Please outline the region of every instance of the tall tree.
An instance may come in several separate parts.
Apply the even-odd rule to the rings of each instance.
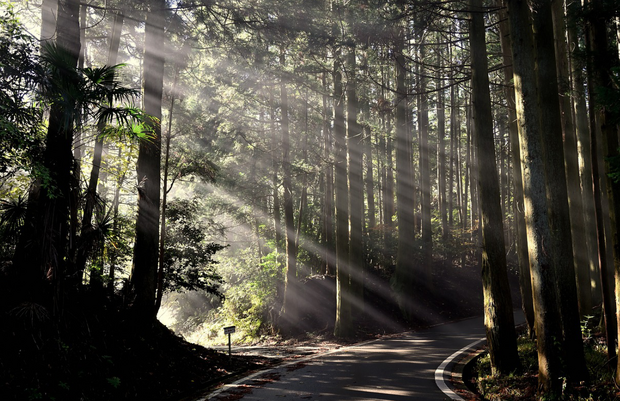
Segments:
[[[481,0],[470,0],[470,42],[472,65],[472,99],[479,170],[485,172],[479,178],[479,188],[482,217],[482,273],[485,310],[485,324],[492,367],[499,374],[507,374],[515,370],[519,365],[516,342],[516,335],[507,273],[503,229],[503,222],[500,198],[499,180],[495,163],[495,149],[489,84],[483,8]]]
[[[102,157],[104,145],[104,136],[105,122],[101,121],[98,125],[98,134],[95,139],[92,167],[88,187],[86,193],[86,200],[83,213],[80,240],[80,246],[77,252],[76,261],[76,268],[78,280],[80,280],[85,267],[86,261],[94,243],[91,238],[94,231],[92,220],[93,214],[97,200],[97,189],[102,161]],[[116,66],[117,60],[124,17],[121,13],[116,13],[114,17],[113,24],[109,39],[107,66]],[[95,282],[102,284],[101,277],[101,270],[93,269],[91,273],[91,279]],[[113,107],[112,102],[113,99],[107,99],[108,107]],[[114,80],[114,73],[109,78],[110,81]]]
[[[41,45],[48,43],[52,41],[56,33],[56,18],[58,10],[58,0],[43,0],[41,6],[41,26],[40,35]]]
[[[543,149],[548,213],[551,237],[546,246],[551,250],[551,255],[556,274],[565,350],[570,352],[570,358],[564,358],[567,369],[566,373],[571,380],[578,381],[583,380],[587,374],[579,321],[576,280],[572,248],[571,227],[564,159],[562,124],[558,94],[558,86],[551,5],[551,0],[535,0],[531,2],[533,8],[532,13],[533,29],[535,37],[535,67],[538,90],[538,106],[542,116],[542,110],[545,109],[545,117],[540,119],[540,129]]]
[[[583,202],[583,209],[584,229],[588,251],[587,258],[590,275],[591,304],[599,304],[601,300],[601,281],[597,237],[597,228],[592,176],[592,166],[590,140],[585,94],[584,64],[580,53],[583,51],[577,31],[577,19],[581,9],[581,4],[575,1],[567,2],[567,30],[569,46],[571,50],[570,64],[571,74],[571,95],[577,140],[580,179]]]
[[[565,170],[570,217],[570,221],[574,266],[576,274],[580,317],[590,314],[592,310],[589,263],[583,207],[583,200],[579,172],[576,133],[573,117],[570,93],[568,49],[566,39],[566,27],[562,2],[552,2],[553,31],[555,40],[555,55],[557,70],[558,92],[562,126],[565,162]]]
[[[335,260],[334,233],[333,225],[334,219],[334,172],[332,163],[329,162],[332,154],[331,114],[329,109],[327,76],[328,72],[324,71],[322,74],[322,82],[323,92],[322,97],[323,123],[322,127],[323,139],[323,153],[326,161],[324,171],[324,193],[325,193],[323,205],[323,237],[325,273],[329,275],[334,275],[336,262]]]
[[[420,200],[421,224],[422,254],[422,266],[424,266],[421,276],[426,283],[430,285],[430,270],[432,254],[432,227],[431,178],[430,157],[431,151],[429,139],[429,132],[430,128],[429,117],[429,109],[428,80],[427,73],[424,67],[427,49],[425,42],[425,28],[422,15],[417,15],[416,26],[418,42],[418,54],[419,60],[418,69],[418,112],[419,134],[419,153]]]
[[[411,311],[412,301],[410,295],[414,285],[415,267],[412,263],[415,257],[413,242],[415,234],[415,226],[413,204],[414,185],[413,184],[412,139],[407,126],[407,90],[405,85],[407,69],[405,54],[405,21],[401,19],[398,23],[397,35],[394,39],[394,69],[396,73],[395,128],[396,160],[396,192],[398,227],[398,244],[395,271],[392,280],[392,286],[401,311],[406,318],[411,318]]]
[[[504,70],[505,92],[508,104],[509,131],[512,162],[514,195],[513,211],[516,236],[516,251],[518,260],[519,284],[522,301],[522,306],[530,336],[534,337],[534,314],[531,281],[529,266],[527,237],[524,213],[523,184],[521,168],[521,157],[519,145],[519,134],[515,106],[514,87],[510,84],[513,79],[512,55],[509,34],[508,18],[505,8],[499,10],[500,22],[499,26]]]
[[[347,168],[347,154],[346,131],[344,112],[344,96],[342,78],[342,72],[343,64],[341,58],[340,49],[336,49],[334,57],[333,81],[334,91],[333,98],[335,154],[334,160],[335,166],[336,227],[336,292],[337,296],[336,305],[336,317],[334,333],[338,337],[346,337],[352,334],[350,282],[349,251],[349,210]]]
[[[537,91],[534,63],[534,47],[529,6],[525,0],[507,0],[508,6],[513,62],[515,93],[515,102],[519,127],[519,137],[523,183],[526,228],[528,241],[528,251],[533,294],[538,356],[538,381],[541,394],[557,400],[561,393],[561,370],[559,349],[556,344],[561,337],[561,325],[556,288],[556,276],[550,253],[545,251],[545,240],[551,238],[551,234],[548,219],[543,153],[540,135],[540,110],[538,106]]]
[[[269,94],[270,123],[271,141],[272,175],[271,179],[272,185],[272,211],[274,227],[274,237],[275,263],[279,268],[282,237],[281,210],[280,194],[279,192],[280,184],[278,174],[280,170],[280,159],[278,156],[279,141],[277,140],[276,119],[276,109],[274,92],[276,87],[273,87]],[[283,294],[279,294],[281,298]]]
[[[359,105],[357,91],[357,79],[356,46],[352,45],[348,47],[347,62],[347,68],[348,76],[346,93],[347,97],[347,129],[349,170],[348,168],[349,182],[350,227],[349,252],[349,259],[352,311],[356,316],[362,309],[365,256],[363,232],[364,228],[364,196],[363,173],[363,142],[362,129],[358,121]]]
[[[149,116],[147,123],[152,131],[152,140],[140,142],[137,166],[138,192],[138,211],[131,280],[135,292],[134,311],[147,325],[155,318],[155,298],[158,257],[160,207],[161,126],[163,83],[164,76],[165,18],[166,0],[151,0],[148,4],[148,9],[145,27],[145,36],[143,78],[143,105],[145,113]]]
[[[372,230],[376,225],[375,188],[373,165],[373,150],[372,131],[370,125],[371,118],[370,109],[369,89],[367,85],[364,90],[362,99],[360,103],[363,122],[362,133],[362,138],[364,147],[365,179],[366,199],[368,211],[368,228]],[[368,55],[368,46],[362,47],[362,63],[360,67],[362,74],[369,74]]]
[[[78,81],[76,71],[80,49],[79,14],[79,2],[75,0],[59,0],[58,4],[56,26],[56,47],[43,46],[43,57],[48,61],[51,73],[50,77],[52,102],[49,114],[49,119],[42,164],[48,180],[45,184],[40,177],[34,184],[29,195],[29,203],[26,219],[14,257],[14,265],[17,270],[18,282],[16,295],[21,299],[42,304],[47,307],[54,308],[52,312],[57,313],[59,290],[68,273],[66,263],[70,197],[73,161],[72,148],[74,125],[76,114],[76,100],[70,96],[70,88],[64,85]],[[45,19],[43,23],[46,27],[41,31],[48,32],[50,20]]]
[[[601,107],[607,104],[604,93],[614,86],[610,72],[613,65],[618,65],[617,56],[612,58],[609,52],[608,29],[608,14],[601,0],[589,0],[590,12],[587,19],[591,59],[588,66],[590,74],[588,88],[591,95],[590,108],[592,157],[593,163],[597,162],[596,150],[596,131],[601,133],[603,155],[605,159],[605,172],[610,173],[610,160],[619,158],[618,124],[614,121],[609,107]],[[608,357],[610,361],[617,357],[615,344],[620,330],[620,237],[620,183],[614,180],[607,174],[606,183],[610,209],[611,231],[607,234],[611,236],[613,248],[613,262],[601,263],[601,278],[603,290],[603,304],[607,336],[608,352]],[[620,372],[616,370],[616,380],[620,379]],[[613,291],[615,285],[615,306],[613,302]],[[599,206],[597,205],[597,221],[599,221]],[[615,283],[608,279],[615,276]],[[601,235],[599,242],[604,241]],[[606,270],[612,270],[613,275]],[[612,313],[615,308],[616,316]],[[602,253],[603,247],[598,251]],[[610,62],[615,58],[615,63]],[[596,203],[601,203],[599,198]],[[619,361],[616,367],[620,367]]]
[[[292,168],[290,154],[289,102],[288,101],[288,91],[285,76],[283,76],[280,83],[281,134],[282,166],[283,208],[284,206],[286,255],[285,280],[283,307],[283,312],[288,323],[293,323],[296,319],[296,314],[295,295],[297,288],[297,251],[295,241],[295,233],[293,207],[292,182]],[[285,63],[285,51],[283,47],[280,51],[280,63],[283,67]]]
[[[437,98],[436,104],[438,145],[437,146],[437,169],[439,213],[441,224],[441,234],[444,242],[448,241],[449,232],[448,225],[448,202],[446,198],[446,150],[445,139],[446,129],[445,106],[444,92],[442,86],[444,85],[442,77],[438,76],[436,83],[437,90],[436,94]],[[437,51],[437,64],[440,71],[442,67],[442,52]],[[449,199],[452,204],[452,189],[450,186]],[[452,159],[453,152],[450,152],[450,162]],[[455,147],[451,141],[452,149]]]

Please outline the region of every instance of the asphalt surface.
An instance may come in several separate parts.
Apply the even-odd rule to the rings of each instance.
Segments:
[[[393,338],[376,340],[316,355],[253,375],[228,385],[204,399],[224,400],[229,399],[260,400],[446,400],[451,398],[439,388],[436,379],[436,370],[458,351],[484,337],[483,318],[479,317],[437,326],[423,331],[406,333]],[[516,315],[518,325],[522,319],[521,314]]]

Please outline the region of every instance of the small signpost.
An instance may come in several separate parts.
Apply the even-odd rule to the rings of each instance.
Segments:
[[[227,326],[229,327],[224,327],[224,332],[225,336],[227,333],[228,337],[228,341],[229,359],[231,356],[231,334],[235,333],[235,326]]]

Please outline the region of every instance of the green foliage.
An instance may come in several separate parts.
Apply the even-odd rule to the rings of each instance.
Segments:
[[[164,266],[166,273],[164,288],[168,291],[189,291],[202,290],[215,294],[220,295],[221,276],[216,272],[215,267],[216,262],[212,258],[216,252],[222,250],[224,246],[211,242],[206,242],[206,235],[208,231],[208,224],[196,217],[199,216],[200,204],[198,200],[176,200],[168,204],[166,243],[164,255]]]
[[[77,68],[72,65],[71,53],[51,42],[44,45],[41,60],[45,70],[45,75],[41,82],[40,90],[42,96],[46,101],[61,107],[64,112],[65,118],[63,122],[65,127],[73,125],[78,127],[91,116],[99,125],[117,124],[115,128],[107,127],[103,132],[103,136],[124,137],[149,140],[154,136],[145,123],[147,116],[140,110],[134,107],[113,107],[114,104],[132,101],[140,93],[136,89],[126,88],[115,77],[123,64],[93,68]]]
[[[25,219],[27,207],[27,202],[25,197],[21,196],[16,198],[0,200],[0,232],[2,232],[2,236],[6,238],[14,238],[18,236],[21,228],[23,226]]]
[[[276,307],[276,302],[278,283],[283,281],[283,268],[276,263],[277,254],[273,252],[264,257],[262,263],[255,258],[255,250],[251,249],[235,252],[236,257],[229,256],[222,264],[222,274],[230,285],[225,289],[226,299],[220,310],[225,317],[239,326],[245,337],[249,340],[257,337],[273,323],[272,316],[276,316],[279,312]]]
[[[532,399],[536,398],[538,361],[536,342],[525,336],[519,336],[518,341],[518,351],[524,370],[507,376],[495,376],[491,375],[490,359],[487,352],[476,361],[475,369],[477,388],[485,400],[513,400]],[[588,383],[571,386],[565,382],[563,388],[562,400],[617,400],[617,392],[614,386],[612,370],[607,365],[606,349],[597,339],[598,345],[585,347],[587,363],[590,379]]]
[[[14,13],[12,6],[4,2],[0,2],[0,177],[4,179],[15,174],[21,169],[28,169],[41,150],[43,135],[41,122],[43,110],[37,102],[33,94],[39,82],[42,72],[36,55],[38,51],[35,38],[29,35]]]
[[[252,342],[264,334],[269,333],[270,325],[279,312],[276,307],[278,285],[283,279],[283,268],[275,263],[276,256],[275,251],[265,256],[262,263],[256,258],[256,249],[248,249],[228,247],[219,254],[218,271],[224,279],[222,290],[225,297],[221,304],[209,296],[194,293],[178,296],[170,294],[164,307],[172,311],[173,323],[169,324],[175,331],[181,333],[190,341],[205,345],[224,343],[228,340],[222,333],[222,327],[233,324],[238,328],[233,339],[237,342]]]
[[[117,389],[121,385],[121,381],[120,378],[116,377],[111,377],[106,379],[106,380],[113,388]]]
[[[592,328],[594,315],[586,315],[580,324],[582,335],[586,344],[590,342],[592,338],[593,332]]]
[[[70,127],[81,129],[87,124],[95,123],[106,128],[102,132],[109,137],[150,140],[153,134],[144,123],[147,118],[141,110],[130,106],[111,106],[116,103],[132,104],[140,91],[122,86],[115,76],[122,65],[93,68],[77,68],[71,63],[73,59],[67,51],[51,42],[44,44],[40,56],[36,39],[29,35],[15,15],[10,4],[2,2],[0,6],[0,175],[1,181],[0,188],[4,193],[13,191],[16,184],[22,186],[21,193],[25,192],[24,173],[30,173],[30,178],[36,178],[51,198],[60,196],[48,168],[42,165],[42,154],[46,128],[44,124],[43,111],[52,105],[63,114],[62,123],[65,129]]]

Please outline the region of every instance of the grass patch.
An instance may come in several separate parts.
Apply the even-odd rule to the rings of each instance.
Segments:
[[[518,338],[518,351],[523,368],[521,372],[516,372],[506,376],[495,376],[491,374],[490,358],[487,352],[476,361],[474,376],[476,380],[476,387],[481,396],[486,400],[499,401],[536,400],[536,395],[538,376],[538,369],[536,343],[525,335]],[[584,343],[586,361],[590,378],[587,382],[582,382],[572,386],[565,383],[563,387],[563,400],[575,401],[579,400],[600,401],[620,399],[620,392],[614,383],[612,370],[608,364],[606,354],[606,346],[600,337],[588,337]]]

